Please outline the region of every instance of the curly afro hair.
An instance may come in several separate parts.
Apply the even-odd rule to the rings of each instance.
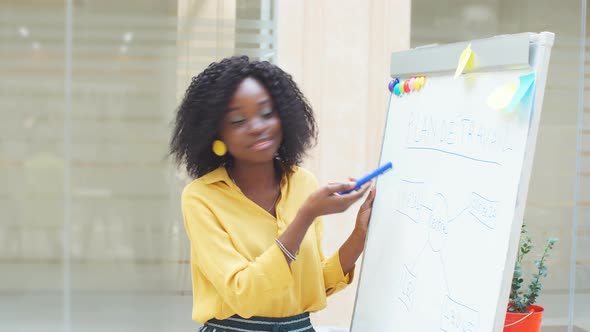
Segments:
[[[289,172],[293,167],[300,164],[307,149],[315,144],[317,137],[317,127],[311,107],[293,80],[291,76],[278,67],[266,61],[250,61],[247,56],[235,56],[211,64],[201,73],[193,78],[177,111],[173,133],[170,145],[170,153],[179,165],[186,164],[187,171],[192,177],[197,178],[206,174],[222,165],[232,165],[233,157],[228,153],[221,158],[212,152],[212,142],[218,138],[223,117],[228,110],[227,106],[238,86],[244,79],[250,77],[259,81],[268,91],[272,99],[273,108],[279,115],[283,133],[283,140],[278,151],[278,157],[284,169]]]

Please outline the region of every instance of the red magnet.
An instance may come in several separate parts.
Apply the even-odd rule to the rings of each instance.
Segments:
[[[409,81],[410,80],[406,80],[404,83],[404,90],[407,94],[408,93],[410,92]]]

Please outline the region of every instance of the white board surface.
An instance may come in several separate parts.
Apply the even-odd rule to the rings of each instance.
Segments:
[[[523,208],[518,199],[527,199],[523,185],[528,186],[538,119],[531,117],[538,96],[520,105],[514,113],[492,110],[486,104],[487,97],[497,88],[524,75],[535,72],[535,67],[524,69],[477,72],[454,79],[452,74],[428,77],[422,90],[398,97],[391,95],[380,163],[392,161],[395,170],[379,178],[360,278],[352,324],[352,332],[383,331],[501,331],[502,312],[507,304],[506,283],[512,273],[515,234],[520,228]],[[543,68],[542,81],[543,88],[547,68]]]

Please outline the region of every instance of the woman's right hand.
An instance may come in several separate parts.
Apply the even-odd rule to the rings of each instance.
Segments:
[[[338,192],[346,191],[355,187],[356,183],[354,182],[349,182],[347,183],[331,183],[322,187],[310,195],[304,203],[300,211],[313,220],[319,216],[343,212],[349,208],[353,203],[360,199],[371,186],[372,182],[367,183],[357,190],[347,194],[339,195]]]

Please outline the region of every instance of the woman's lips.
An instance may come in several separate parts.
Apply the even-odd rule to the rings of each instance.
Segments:
[[[252,150],[259,151],[264,150],[272,146],[273,142],[271,139],[266,139],[258,141],[250,147]]]

